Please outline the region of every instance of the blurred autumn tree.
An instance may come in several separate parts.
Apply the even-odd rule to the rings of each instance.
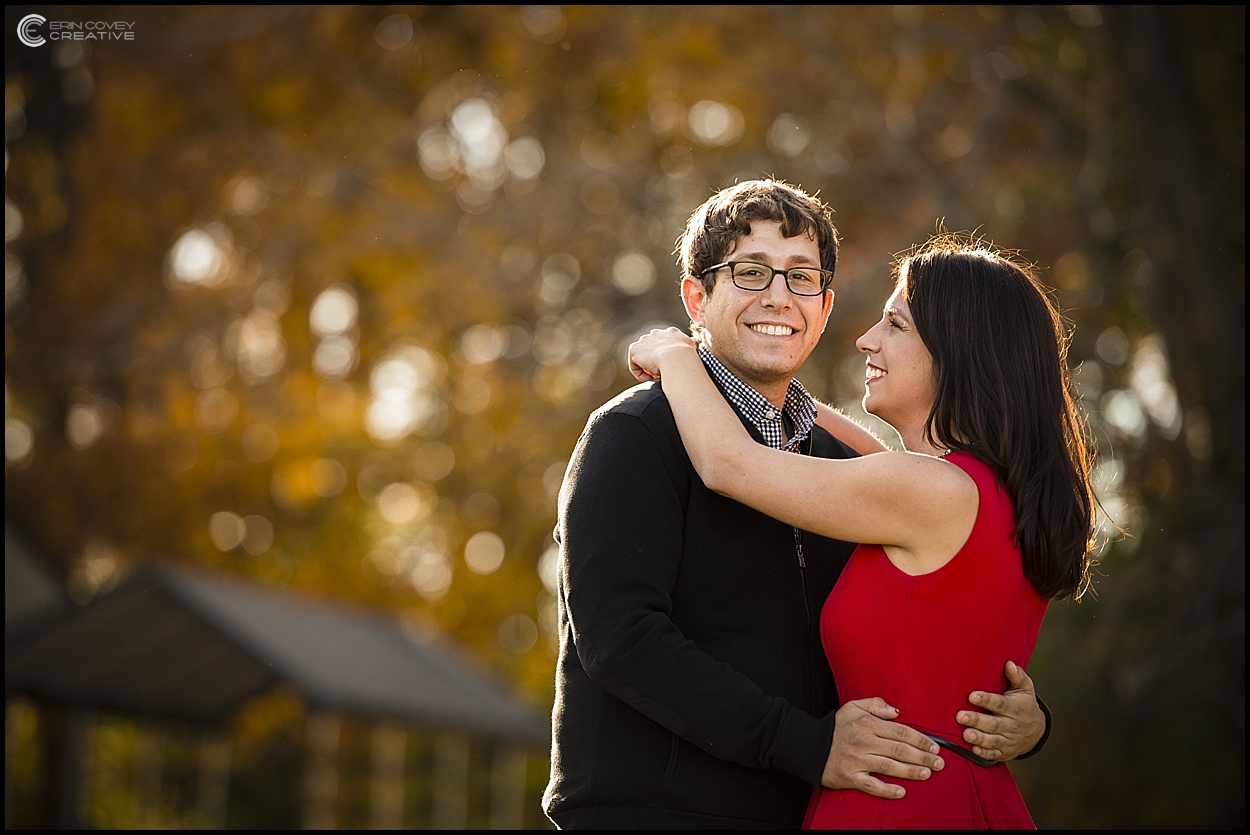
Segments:
[[[1097,598],[1054,607],[1031,671],[1057,715],[1047,754],[1015,769],[1042,826],[1235,826],[1244,821],[1244,8],[961,7],[957,8],[533,7],[41,9],[49,19],[134,19],[134,42],[20,46],[13,32],[25,8],[6,8],[6,512],[60,561],[75,596],[85,601],[153,553],[392,607],[449,629],[540,699],[550,699],[553,662],[550,533],[562,467],[588,412],[628,384],[621,348],[652,323],[682,324],[670,248],[687,214],[716,187],[770,173],[817,191],[836,208],[845,246],[826,344],[801,375],[814,393],[854,409],[862,372],[849,347],[885,298],[888,258],[935,228],[974,229],[1036,261],[1076,329],[1070,357],[1099,441],[1101,503],[1127,537],[1109,525]]]

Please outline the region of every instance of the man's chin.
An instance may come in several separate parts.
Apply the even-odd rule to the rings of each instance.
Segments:
[[[795,365],[791,362],[785,363],[756,363],[742,367],[744,379],[749,378],[759,383],[766,384],[774,384],[787,383],[798,374],[802,364]]]

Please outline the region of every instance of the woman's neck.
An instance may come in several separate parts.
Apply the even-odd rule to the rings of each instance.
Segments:
[[[930,442],[926,434],[924,424],[903,428],[895,427],[898,431],[904,447],[907,451],[932,456],[939,457],[951,452],[948,448],[936,446]]]

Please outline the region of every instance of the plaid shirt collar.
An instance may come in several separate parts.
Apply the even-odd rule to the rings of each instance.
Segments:
[[[731,404],[754,425],[764,438],[767,446],[777,449],[798,451],[799,446],[808,436],[815,421],[817,412],[814,400],[801,384],[795,379],[791,379],[782,411],[755,390],[743,382],[726,367],[702,344],[697,349],[709,373],[725,393]],[[793,433],[788,442],[784,441],[783,414],[791,421]]]

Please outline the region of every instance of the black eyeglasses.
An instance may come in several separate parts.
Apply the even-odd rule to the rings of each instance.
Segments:
[[[775,269],[768,265],[749,261],[732,261],[720,263],[704,271],[703,276],[725,267],[730,267],[732,282],[740,289],[757,292],[765,291],[772,283],[776,275],[782,275],[790,292],[798,296],[817,296],[829,288],[833,275],[833,271],[812,267],[795,267],[785,270]]]

